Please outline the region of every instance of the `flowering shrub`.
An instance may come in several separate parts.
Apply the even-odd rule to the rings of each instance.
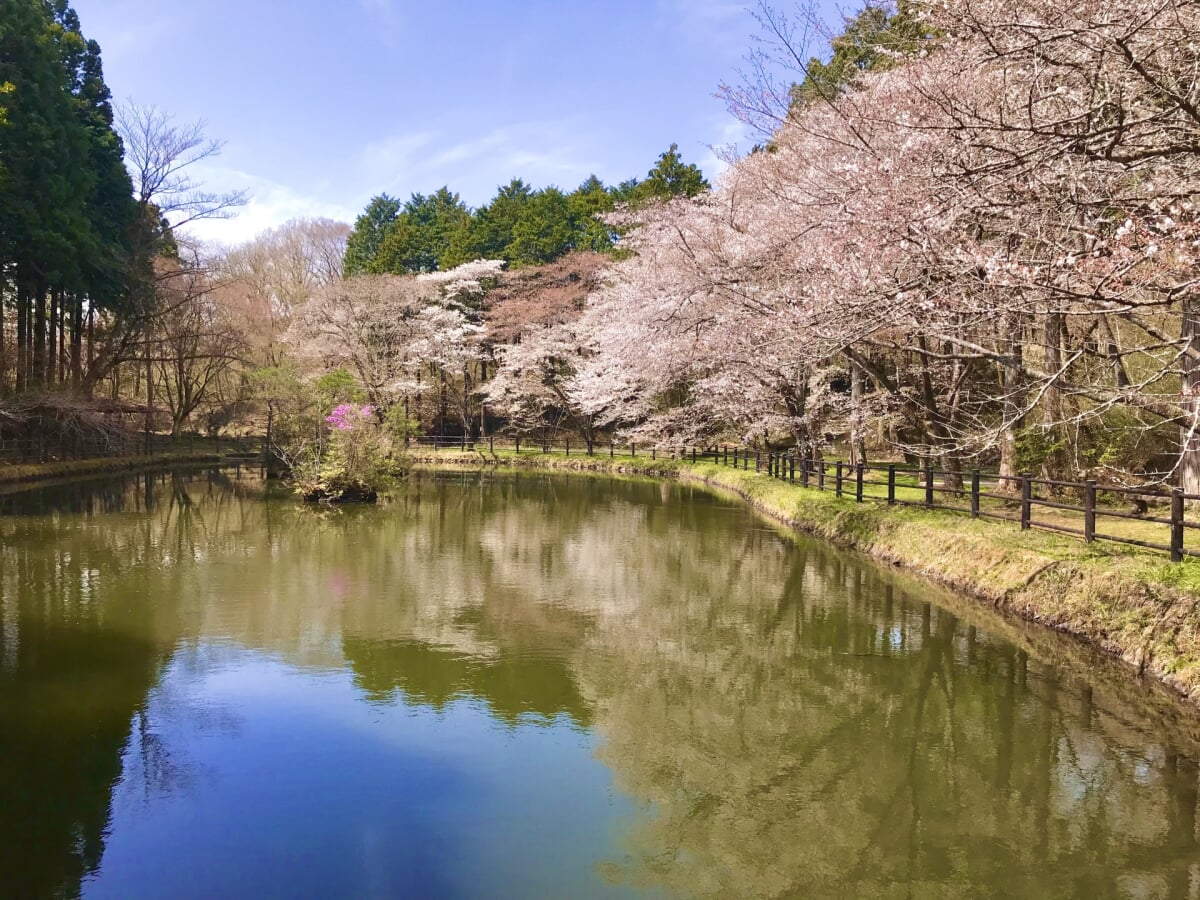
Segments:
[[[321,456],[315,484],[298,484],[302,493],[313,499],[354,500],[372,500],[389,480],[393,466],[393,443],[372,405],[340,404],[325,417],[328,433]]]
[[[373,420],[375,411],[374,406],[358,406],[354,404],[343,404],[336,407],[325,420],[333,430],[345,432],[352,431],[357,427],[362,427]]]

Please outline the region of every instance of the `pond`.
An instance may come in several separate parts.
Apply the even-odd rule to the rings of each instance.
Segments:
[[[250,471],[181,471],[0,495],[0,897],[172,898],[353,897],[1200,897],[1196,720],[1164,696],[1059,636],[1014,625],[978,605],[765,524],[740,503],[683,486],[574,477],[460,475],[416,478],[378,509],[306,509]]]

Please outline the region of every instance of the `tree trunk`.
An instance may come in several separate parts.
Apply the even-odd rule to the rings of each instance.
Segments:
[[[1044,394],[1044,426],[1050,435],[1052,448],[1043,463],[1043,477],[1052,480],[1065,480],[1069,473],[1068,459],[1063,446],[1066,411],[1063,395],[1056,383],[1048,386]],[[1059,372],[1063,365],[1062,340],[1065,324],[1062,313],[1050,313],[1045,320],[1045,368],[1048,373],[1054,374]]]
[[[18,394],[22,393],[27,389],[28,347],[28,331],[29,297],[28,287],[22,280],[18,279],[16,336],[17,340],[17,364],[15,380],[15,387]]]
[[[4,306],[3,297],[0,295],[0,395],[4,392],[6,387],[7,357],[7,349],[4,313]]]
[[[1020,488],[1014,479],[1020,474],[1017,456],[1017,440],[1019,431],[1023,424],[1021,412],[1023,405],[1020,390],[1021,377],[1019,373],[1023,356],[1021,333],[1023,326],[1019,323],[1014,323],[1009,352],[1014,361],[1014,366],[1000,366],[1000,379],[1002,390],[1002,429],[999,440],[1000,460],[999,473],[1002,478],[997,488],[1000,492],[1016,493]]]
[[[153,376],[149,337],[147,335],[145,353],[146,404],[144,430],[145,444],[145,451],[148,456],[152,448],[151,444],[153,395]]]
[[[865,420],[862,409],[864,390],[864,374],[861,367],[852,360],[850,364],[851,386],[851,400],[852,416],[850,442],[850,465],[855,466],[866,463]]]
[[[46,291],[43,285],[38,284],[35,290],[32,327],[33,345],[31,385],[36,388],[45,386],[46,372],[46,344],[47,314]]]
[[[66,351],[66,336],[67,306],[64,298],[63,302],[60,302],[57,327],[58,327],[58,356],[57,381],[61,384],[66,384],[68,375],[68,359]]]
[[[1200,297],[1188,294],[1183,301],[1181,328],[1181,339],[1183,346],[1181,357],[1182,377],[1181,404],[1183,411],[1181,426],[1181,451],[1179,485],[1187,494],[1200,494],[1200,360],[1196,359],[1200,351]]]
[[[56,290],[51,293],[48,320],[48,339],[46,351],[46,365],[44,379],[47,384],[53,384],[57,369],[57,325],[59,309],[61,301],[61,293]]]
[[[83,381],[82,355],[83,323],[83,306],[81,298],[77,296],[74,300],[72,311],[71,344],[71,382],[74,389],[78,391]]]

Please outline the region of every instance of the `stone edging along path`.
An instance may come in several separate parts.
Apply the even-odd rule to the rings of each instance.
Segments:
[[[1185,562],[1183,571],[1158,554],[1085,544],[1044,532],[1021,532],[1013,527],[946,512],[864,503],[784,483],[760,473],[728,468],[711,463],[623,458],[453,451],[417,452],[410,456],[414,469],[486,469],[571,471],[674,479],[736,494],[762,514],[782,524],[911,571],[1024,619],[1074,636],[1123,661],[1139,674],[1154,678],[1188,700],[1193,709],[1200,710],[1200,590],[1200,564]]]

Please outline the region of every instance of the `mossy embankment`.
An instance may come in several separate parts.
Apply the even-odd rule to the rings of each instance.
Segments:
[[[224,459],[220,453],[209,451],[178,451],[139,456],[105,457],[76,460],[61,460],[42,463],[16,464],[0,464],[0,485],[37,482],[87,476],[123,473],[172,465],[219,463]]]
[[[537,469],[671,478],[739,495],[761,513],[788,526],[907,569],[1025,619],[1077,637],[1124,661],[1138,673],[1157,678],[1200,708],[1200,561],[1171,564],[1164,555],[1113,544],[1091,544],[1047,532],[1021,531],[1013,525],[974,519],[951,512],[863,503],[776,480],[763,473],[735,469],[708,462],[695,463],[624,456],[570,456],[500,451],[420,451],[412,457],[415,468]]]

